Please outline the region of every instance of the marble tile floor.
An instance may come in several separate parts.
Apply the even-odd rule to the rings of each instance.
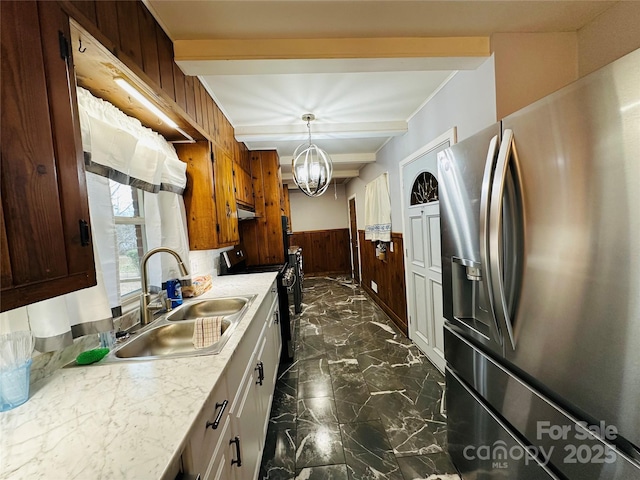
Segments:
[[[446,452],[446,419],[443,407],[444,378],[411,341],[402,334],[384,312],[358,287],[346,279],[326,278],[305,279],[302,314],[292,317],[295,331],[295,357],[292,363],[280,366],[260,472],[260,480],[371,480],[460,479]]]

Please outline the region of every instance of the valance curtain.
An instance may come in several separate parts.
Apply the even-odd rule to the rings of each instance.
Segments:
[[[4,313],[3,323],[11,325],[24,325],[27,321],[36,339],[36,349],[42,352],[57,350],[71,344],[74,337],[113,330],[113,311],[119,311],[120,303],[119,258],[114,217],[109,180],[144,190],[144,211],[147,249],[163,246],[176,250],[188,265],[189,248],[184,203],[182,197],[186,183],[186,164],[179,160],[173,147],[160,135],[145,127],[137,120],[128,116],[109,103],[95,97],[86,90],[78,87],[78,99],[95,261],[98,281],[96,286]],[[150,285],[161,288],[162,282],[178,276],[175,259],[165,254],[152,257],[148,265]]]
[[[390,242],[391,238],[391,209],[388,179],[387,173],[384,173],[365,186],[365,240],[376,241]]]

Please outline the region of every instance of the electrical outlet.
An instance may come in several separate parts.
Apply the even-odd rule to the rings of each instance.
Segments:
[[[378,293],[378,286],[376,282],[372,281],[371,282],[371,289],[376,293]]]

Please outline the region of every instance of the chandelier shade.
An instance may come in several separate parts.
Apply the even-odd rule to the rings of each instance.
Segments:
[[[300,190],[308,196],[313,197],[322,195],[327,189],[330,183],[333,171],[332,161],[329,155],[323,150],[311,142],[310,121],[316,118],[311,114],[306,114],[301,118],[307,121],[307,127],[309,131],[309,138],[308,142],[298,146],[294,152],[292,164],[292,173],[294,181]]]

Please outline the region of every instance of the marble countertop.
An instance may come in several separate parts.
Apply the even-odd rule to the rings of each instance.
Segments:
[[[184,448],[187,435],[201,408],[220,376],[276,277],[276,273],[214,277],[211,290],[196,299],[237,295],[258,294],[220,353],[216,355],[130,362],[60,369],[51,376],[33,385],[28,402],[10,411],[0,413],[0,479],[14,479],[158,479]]]

